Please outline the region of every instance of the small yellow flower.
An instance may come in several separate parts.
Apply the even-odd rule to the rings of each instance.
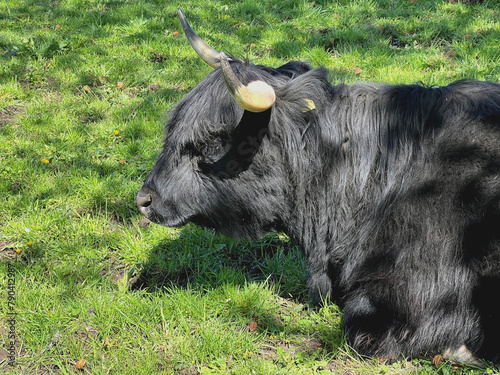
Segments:
[[[121,133],[120,132],[119,130],[114,130],[114,135],[117,136]]]
[[[15,250],[17,254],[20,254],[21,253],[21,249],[20,248],[16,248],[16,250]]]
[[[43,164],[48,164],[49,162],[49,160],[45,158],[42,158],[41,161]]]
[[[31,240],[27,242],[28,247],[29,246],[32,246],[33,244],[33,243]]]

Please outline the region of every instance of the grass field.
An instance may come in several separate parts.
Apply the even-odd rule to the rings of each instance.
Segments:
[[[500,82],[500,1],[344,0],[335,1],[273,0],[196,0],[184,2],[133,0],[3,0],[0,4],[0,338],[0,372],[7,374],[317,374],[472,374],[497,373],[498,369],[462,367],[429,359],[388,362],[375,358],[361,358],[346,345],[341,329],[341,312],[333,305],[318,309],[309,305],[305,269],[300,251],[284,234],[271,235],[257,242],[237,241],[191,225],[175,230],[146,223],[135,207],[135,196],[160,150],[168,110],[212,70],[195,56],[180,28],[175,9],[181,5],[194,29],[215,48],[260,64],[277,66],[295,58],[331,69],[332,82],[366,81],[439,85],[465,77]]]

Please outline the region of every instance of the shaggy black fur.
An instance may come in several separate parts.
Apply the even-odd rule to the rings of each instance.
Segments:
[[[486,82],[460,81],[444,87],[363,84],[331,86],[324,69],[311,70],[305,63],[293,62],[276,69],[251,65],[233,58],[231,67],[245,84],[258,78],[267,82],[276,90],[277,101],[269,111],[259,114],[244,112],[233,100],[226,89],[220,69],[215,70],[176,106],[169,121],[163,150],[138,196],[151,221],[168,226],[180,226],[190,221],[233,236],[255,238],[271,231],[283,231],[302,245],[309,264],[309,286],[314,300],[327,296],[343,308],[345,328],[351,345],[361,353],[386,357],[431,355],[448,351],[455,352],[464,346],[475,356],[500,362],[500,310],[496,306],[500,288],[500,85]],[[315,109],[308,108],[306,99],[314,101]]]

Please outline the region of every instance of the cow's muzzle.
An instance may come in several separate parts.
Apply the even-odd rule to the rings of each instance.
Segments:
[[[149,216],[151,203],[152,203],[152,197],[150,194],[146,194],[141,192],[139,192],[136,199],[137,205],[141,213],[147,217]]]

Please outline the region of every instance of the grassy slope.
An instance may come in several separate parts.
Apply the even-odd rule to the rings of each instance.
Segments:
[[[427,361],[384,363],[376,359],[360,359],[348,349],[342,337],[339,313],[334,306],[314,310],[307,305],[304,268],[300,252],[282,236],[270,236],[256,243],[231,240],[191,226],[177,230],[144,224],[135,207],[134,197],[160,149],[165,112],[210,71],[193,53],[182,33],[175,13],[176,3],[157,1],[6,0],[0,3],[0,249],[2,291],[6,286],[7,262],[16,268],[17,360],[14,369],[6,365],[5,350],[0,348],[0,372],[36,374],[57,373],[125,374],[152,373],[299,373],[396,373],[413,372],[468,373],[476,370],[444,364],[438,369]],[[361,80],[407,83],[443,84],[461,78],[500,80],[500,6],[496,0],[473,6],[449,1],[330,1],[270,0],[234,1],[194,0],[182,6],[192,25],[214,48],[266,65],[278,65],[295,58],[331,69],[333,81],[350,82]],[[7,298],[0,298],[0,346],[7,347]],[[85,371],[76,370],[75,363],[86,357]],[[248,330],[252,320],[258,325],[252,333]]]

